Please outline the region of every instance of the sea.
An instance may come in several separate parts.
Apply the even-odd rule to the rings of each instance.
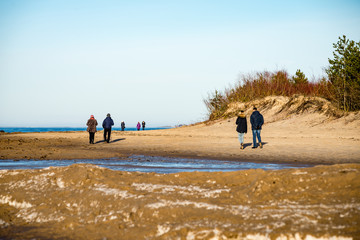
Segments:
[[[38,128],[34,127],[0,127],[0,131],[3,131],[8,133],[19,132],[59,132],[78,131],[86,131],[86,127],[75,128],[77,127],[42,127]],[[169,129],[173,127],[147,127],[146,126],[145,131],[154,130]],[[125,128],[125,131],[137,131],[137,129],[135,128]],[[114,130],[121,131],[121,128],[115,128],[117,127],[111,129]],[[102,128],[98,128],[98,130],[102,130]]]

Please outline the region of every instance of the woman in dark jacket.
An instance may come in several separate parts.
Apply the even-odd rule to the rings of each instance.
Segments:
[[[97,131],[96,126],[98,125],[97,121],[92,114],[90,118],[87,122],[87,126],[88,126],[87,130],[89,133],[89,140],[90,144],[94,144],[94,140],[95,132]]]
[[[240,144],[240,149],[244,149],[244,134],[247,133],[247,122],[246,117],[243,110],[241,110],[239,115],[236,121],[236,125],[237,125],[236,131],[238,132],[238,136]]]

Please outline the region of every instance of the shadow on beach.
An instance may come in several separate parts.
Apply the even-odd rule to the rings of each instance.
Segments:
[[[116,139],[109,142],[110,143],[112,143],[124,140],[127,138],[118,138],[120,139]],[[102,143],[106,142],[103,140],[99,140],[101,141],[98,141],[94,144]]]
[[[251,147],[252,145],[252,143],[244,143],[244,149],[248,148],[246,147]],[[269,143],[265,142],[262,142],[262,145],[264,146]]]

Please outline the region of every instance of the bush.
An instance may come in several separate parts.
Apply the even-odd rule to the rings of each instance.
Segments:
[[[301,70],[298,70],[294,76],[290,77],[286,71],[282,71],[270,72],[266,71],[254,74],[255,75],[242,75],[234,87],[227,89],[222,93],[216,90],[215,93],[209,95],[207,99],[204,100],[209,112],[209,120],[214,120],[222,117],[226,111],[230,102],[246,102],[272,95],[279,96],[292,96],[296,94],[307,96],[316,96],[325,98],[331,101],[334,100],[334,94],[332,86],[330,82],[323,78],[315,82],[309,82]]]

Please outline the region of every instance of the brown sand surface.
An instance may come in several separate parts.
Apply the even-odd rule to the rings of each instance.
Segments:
[[[264,148],[251,149],[252,136],[250,132],[245,136],[246,148],[240,151],[235,126],[235,118],[166,130],[131,132],[113,132],[111,143],[102,143],[102,131],[96,134],[94,145],[88,144],[88,134],[84,132],[16,133],[0,135],[0,159],[92,159],[120,157],[136,154],[191,157],[196,158],[231,159],[238,161],[316,163],[321,165],[312,168],[279,170],[275,171],[252,170],[222,173],[198,173],[161,174],[114,171],[90,165],[73,165],[68,167],[37,170],[0,170],[0,239],[360,239],[360,113],[352,113],[340,118],[332,118],[318,107],[296,109],[288,108],[287,99],[278,98],[274,99],[269,98],[260,110],[266,120],[262,132]],[[245,106],[247,116],[252,112]],[[241,104],[233,108],[245,108]]]
[[[68,167],[54,167],[38,170],[0,170],[0,239],[189,239],[360,239],[360,164],[345,164],[307,168],[266,171],[258,169],[224,173],[220,172],[210,173],[202,172],[163,174],[114,171],[88,164],[75,164]]]
[[[0,159],[91,159],[117,157],[121,157],[133,154],[194,157],[203,158],[230,159],[244,161],[281,162],[324,163],[360,163],[360,113],[349,114],[348,116],[335,119],[330,118],[321,111],[308,109],[300,113],[296,113],[290,109],[282,110],[287,102],[281,98],[270,99],[272,106],[260,110],[266,120],[261,134],[264,148],[252,149],[252,136],[250,128],[245,136],[245,150],[240,150],[237,135],[235,123],[236,118],[232,118],[209,123],[204,123],[172,129],[163,130],[131,132],[113,131],[110,144],[102,142],[102,130],[95,134],[95,145],[88,144],[88,132],[17,133],[7,134],[0,134]],[[251,108],[246,111],[249,120]]]

